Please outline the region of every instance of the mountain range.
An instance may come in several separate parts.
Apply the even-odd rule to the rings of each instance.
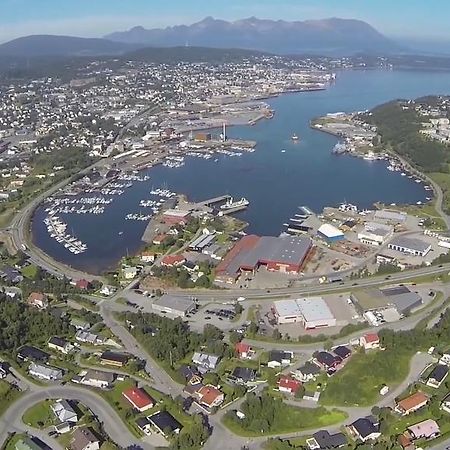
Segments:
[[[401,46],[392,41],[365,22],[357,20],[334,18],[319,20],[293,21],[273,20],[265,20],[254,17],[230,22],[223,20],[208,17],[201,21],[190,25],[181,25],[164,28],[148,29],[138,26],[127,31],[110,33],[104,37],[109,40],[122,43],[166,47],[187,45],[223,48],[242,48],[282,54],[314,53],[347,55],[357,53],[390,53],[401,50]]]

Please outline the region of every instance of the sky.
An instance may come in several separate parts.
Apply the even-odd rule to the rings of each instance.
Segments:
[[[229,20],[234,20],[252,16],[269,19],[302,20],[335,17],[360,19],[366,21],[383,33],[391,37],[450,41],[450,28],[448,24],[450,17],[450,0],[0,0],[0,42],[31,34],[59,34],[90,37],[100,37],[110,32],[125,30],[137,25],[149,28],[181,24],[189,24],[200,20],[207,16]]]

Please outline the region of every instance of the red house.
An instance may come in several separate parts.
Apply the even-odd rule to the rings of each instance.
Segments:
[[[78,280],[75,285],[77,289],[83,290],[87,290],[91,287],[91,283],[87,280],[83,279],[79,280]]]
[[[294,379],[288,376],[282,375],[278,381],[278,387],[280,392],[284,392],[295,395],[299,389],[302,385],[303,384],[299,381]]]
[[[176,267],[180,266],[186,262],[185,256],[181,255],[166,255],[162,260],[161,265],[168,267]]]
[[[238,342],[235,346],[235,350],[238,357],[242,359],[251,359],[255,352],[254,351],[251,346],[242,342]]]
[[[155,245],[159,245],[163,244],[168,237],[166,234],[160,234],[155,237],[152,242]]]
[[[140,412],[143,412],[153,407],[155,403],[154,401],[147,393],[144,389],[136,387],[132,387],[125,390],[122,394],[125,399],[137,410]]]

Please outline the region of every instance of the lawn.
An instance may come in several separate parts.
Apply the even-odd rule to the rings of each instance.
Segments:
[[[353,356],[346,366],[328,380],[327,384],[324,388],[320,398],[320,402],[325,405],[342,406],[369,406],[374,404],[380,396],[379,392],[384,383],[391,388],[406,378],[408,374],[410,362],[412,355],[410,352],[393,351],[378,351],[365,354],[360,353]]]
[[[283,404],[283,410],[281,414],[277,415],[270,431],[263,433],[250,431],[243,428],[238,421],[226,415],[223,419],[224,425],[232,432],[237,435],[247,437],[254,437],[264,435],[274,435],[292,433],[310,429],[316,429],[336,424],[343,422],[347,418],[347,414],[336,409],[330,410],[323,407],[313,408],[300,408],[285,404]]]
[[[20,391],[16,389],[7,382],[3,380],[0,380],[0,416],[5,412],[12,403],[20,397],[21,393]]]
[[[47,427],[53,424],[55,417],[50,407],[52,403],[48,400],[45,400],[36,404],[28,409],[23,415],[22,420],[25,424],[34,428],[42,429]]]
[[[15,446],[18,441],[27,437],[27,434],[23,433],[24,434],[12,434],[2,449],[7,450],[15,450],[16,447]]]
[[[30,264],[22,269],[21,271],[23,276],[27,278],[32,280],[35,279],[38,273],[38,268],[36,265]]]

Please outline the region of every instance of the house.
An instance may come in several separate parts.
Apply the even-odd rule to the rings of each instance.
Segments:
[[[198,271],[200,267],[195,263],[191,261],[186,261],[182,264],[182,268],[183,268],[188,272],[191,274],[193,274]]]
[[[105,339],[104,337],[99,336],[96,334],[85,331],[79,330],[75,335],[75,339],[80,342],[85,343],[92,345],[101,345],[104,343]]]
[[[292,372],[293,377],[304,383],[311,381],[315,381],[320,372],[320,367],[316,364],[308,360],[303,366]]]
[[[196,385],[202,382],[202,377],[200,373],[197,369],[197,368],[185,365],[184,365],[180,368],[180,372],[183,377],[188,385]]]
[[[19,349],[17,356],[18,360],[23,361],[47,362],[51,356],[49,354],[35,347],[26,345]]]
[[[224,394],[220,390],[215,387],[211,385],[201,386],[197,391],[198,403],[202,406],[211,409],[215,407],[219,407],[224,401]]]
[[[174,434],[179,434],[182,428],[182,426],[169,412],[165,411],[160,411],[148,417],[149,422],[164,436],[166,437],[165,432],[168,431]]]
[[[23,276],[15,269],[11,267],[4,267],[4,268],[0,270],[0,279],[5,282],[9,284],[17,284],[23,281]]]
[[[51,338],[50,338],[47,345],[50,349],[58,351],[64,354],[68,354],[73,350],[74,346],[69,342],[64,339],[55,336]]]
[[[348,444],[347,437],[343,433],[339,433],[331,434],[325,430],[320,430],[313,434],[311,438],[306,441],[307,445],[310,450],[335,449],[343,447]]]
[[[111,365],[117,367],[121,367],[125,366],[128,362],[129,360],[129,356],[124,354],[114,352],[110,351],[106,351],[102,353],[100,357],[100,361],[102,365]]]
[[[69,402],[69,401],[63,399],[58,400],[50,406],[51,409],[58,421],[62,423],[76,424],[78,421],[78,417],[76,413]]]
[[[302,385],[303,384],[299,381],[289,376],[283,375],[282,375],[277,382],[279,391],[282,392],[290,394],[295,395]]]
[[[344,346],[339,346],[333,349],[333,353],[339,357],[343,360],[344,360],[350,357],[351,353],[351,351],[348,347]]]
[[[70,443],[70,448],[73,450],[98,450],[100,447],[100,441],[95,435],[90,428],[78,428],[74,431],[72,439]]]
[[[241,384],[246,384],[255,381],[256,377],[256,370],[245,367],[239,367],[239,366],[234,369],[230,375],[230,379],[236,383]]]
[[[86,385],[104,389],[110,387],[113,383],[115,379],[115,374],[108,372],[104,372],[96,370],[88,370],[81,378],[80,383]]]
[[[74,317],[75,318],[71,318],[70,324],[77,330],[85,331],[91,328],[91,324],[78,318]]]
[[[153,252],[145,251],[141,253],[140,258],[142,262],[147,263],[152,263],[154,262],[156,258],[156,254]]]
[[[406,433],[402,434],[398,437],[398,441],[399,445],[404,449],[402,450],[416,450],[415,444],[414,444],[410,435],[408,432],[404,432]]]
[[[103,285],[100,291],[100,294],[106,296],[110,296],[114,294],[116,292],[117,288],[113,286],[107,285]]]
[[[381,434],[379,430],[379,424],[378,420],[373,416],[369,416],[358,419],[350,425],[348,427],[349,432],[357,438],[363,442],[374,440],[378,439]]]
[[[5,379],[9,373],[9,369],[8,364],[4,362],[0,362],[0,379]]]
[[[364,349],[366,350],[375,349],[380,347],[380,342],[378,334],[374,333],[368,333],[366,334],[360,338],[360,346],[365,348]]]
[[[155,402],[145,390],[141,388],[135,387],[131,387],[133,388],[129,388],[122,392],[123,397],[128,400],[135,409],[140,412],[143,412],[153,407]]]
[[[251,346],[242,342],[239,342],[235,344],[235,351],[239,359],[251,359],[254,355],[255,353]]]
[[[183,265],[186,261],[185,257],[182,255],[168,255],[164,256],[161,262],[161,265],[167,267],[178,267]]]
[[[269,353],[268,363],[268,367],[273,368],[277,368],[285,366],[288,366],[291,362],[293,358],[293,352],[287,351],[282,351],[274,350]]]
[[[42,364],[37,364],[32,362],[28,369],[28,373],[33,376],[42,380],[51,381],[55,381],[63,379],[63,372],[61,369],[49,366]]]
[[[215,370],[221,357],[215,355],[197,352],[195,352],[191,361],[198,366],[200,372],[205,371],[211,371]]]
[[[315,356],[315,360],[320,367],[327,371],[333,372],[337,370],[339,366],[342,362],[342,359],[338,356],[324,351],[317,352]]]
[[[136,425],[143,433],[147,435],[151,435],[151,424],[147,417],[140,417],[136,419]]]
[[[42,309],[44,309],[48,307],[48,300],[45,294],[38,292],[31,292],[27,300],[28,305]]]
[[[444,353],[441,357],[439,361],[439,364],[444,365],[450,366],[450,354],[446,353]]]
[[[136,278],[139,272],[137,267],[124,267],[122,271],[124,279],[129,280]]]
[[[152,242],[155,245],[161,245],[168,239],[168,235],[164,234],[160,234],[155,237]]]
[[[84,279],[80,279],[75,283],[75,287],[80,290],[88,290],[91,288],[91,284],[88,280]]]
[[[432,371],[429,376],[426,383],[427,386],[435,388],[439,388],[447,376],[449,371],[449,367],[445,365],[442,365],[438,364]]]
[[[440,430],[439,425],[433,419],[428,419],[414,425],[408,427],[407,429],[413,439],[422,439],[420,438],[429,439],[433,439],[440,435]]]
[[[421,408],[427,404],[429,400],[429,396],[419,391],[409,396],[402,400],[397,402],[395,406],[395,411],[404,416],[414,412]]]
[[[441,403],[441,409],[446,412],[449,413],[450,413],[450,393],[444,397],[444,398]]]

